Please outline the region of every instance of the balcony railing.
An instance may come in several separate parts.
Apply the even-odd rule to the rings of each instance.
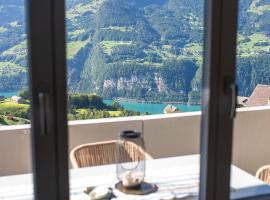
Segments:
[[[199,153],[200,129],[201,112],[191,112],[189,113],[183,113],[160,115],[116,118],[105,119],[74,121],[69,122],[69,146],[70,150],[76,146],[81,144],[115,139],[120,131],[130,129],[134,129],[142,131],[142,120],[143,122],[145,143],[147,151],[155,158],[159,158],[192,154]],[[255,174],[256,170],[263,165],[270,163],[269,150],[270,132],[270,107],[256,107],[252,108],[242,108],[238,109],[234,128],[233,151],[233,164],[250,173]],[[30,125],[20,125],[18,126],[10,126],[0,127],[0,176],[27,173],[31,172]]]

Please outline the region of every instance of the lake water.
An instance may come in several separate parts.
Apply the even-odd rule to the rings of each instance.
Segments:
[[[141,103],[129,102],[121,101],[119,102],[125,109],[139,112],[143,114],[143,113],[148,112],[151,114],[163,114],[163,112],[164,108],[169,104],[159,104],[145,103]],[[175,106],[179,108],[182,112],[186,112],[199,111],[201,110],[201,106],[190,105],[180,104],[172,104]],[[104,104],[105,103],[109,105],[112,105],[113,100],[104,100]]]
[[[17,91],[13,92],[0,92],[0,96],[3,96],[7,98],[10,97],[14,96],[19,95],[19,92]]]
[[[163,111],[167,104],[159,104],[145,103],[129,102],[123,101],[118,102],[125,108],[125,109],[139,112],[142,114],[146,112],[148,112],[151,114],[163,114]],[[175,106],[179,108],[182,112],[186,112],[199,111],[201,110],[201,106],[190,105],[182,104],[172,104]],[[17,91],[14,92],[0,92],[0,96],[9,97],[16,95],[17,95],[20,93]],[[104,100],[104,104],[105,103],[109,105],[112,105],[113,100]]]

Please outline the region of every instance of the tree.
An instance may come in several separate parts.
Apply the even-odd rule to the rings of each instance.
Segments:
[[[103,101],[102,97],[101,97],[97,95],[93,94],[94,95],[90,95],[88,96],[89,102],[89,106],[88,106],[89,108],[104,109],[106,108],[106,106],[103,102]]]
[[[71,108],[75,109],[84,108],[88,108],[89,106],[89,100],[88,95],[82,94],[72,94],[70,95],[69,96],[69,104]]]
[[[119,102],[115,101],[114,102],[113,100],[112,105],[113,110],[117,111],[118,110],[123,110],[123,108]]]
[[[24,90],[20,92],[19,96],[25,99],[29,100],[30,99],[30,95],[28,90]]]

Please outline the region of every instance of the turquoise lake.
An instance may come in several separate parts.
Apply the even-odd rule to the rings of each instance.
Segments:
[[[143,103],[127,102],[121,101],[119,102],[125,109],[139,112],[143,114],[143,113],[148,112],[151,114],[163,114],[163,111],[167,104],[157,104],[147,103]],[[176,104],[171,104],[179,108],[182,112],[186,112],[199,111],[201,110],[201,106],[194,105]],[[104,100],[104,103],[111,105],[113,101],[111,100]]]
[[[129,102],[121,101],[119,102],[125,109],[139,112],[142,114],[146,112],[148,112],[151,114],[163,114],[163,111],[167,104],[159,104],[145,103]],[[194,105],[178,104],[171,104],[179,108],[182,112],[186,112],[199,111],[201,110],[201,106]],[[19,93],[18,91],[16,92],[0,92],[0,96],[9,97],[20,94]],[[111,105],[113,101],[114,100],[104,100],[104,103]]]
[[[17,91],[13,92],[0,92],[0,96],[3,96],[7,98],[10,97],[18,95],[20,93]]]

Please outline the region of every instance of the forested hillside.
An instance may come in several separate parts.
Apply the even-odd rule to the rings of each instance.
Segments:
[[[95,93],[106,99],[120,97],[152,101],[173,101],[195,103],[200,103],[202,68],[203,30],[204,0],[80,0],[67,0],[66,9],[67,39],[68,81],[69,91],[76,93]],[[270,0],[240,0],[239,11],[239,21],[237,75],[240,95],[249,96],[257,83],[270,84]],[[0,91],[21,90],[27,86],[27,58],[24,6],[23,0],[0,0]]]

